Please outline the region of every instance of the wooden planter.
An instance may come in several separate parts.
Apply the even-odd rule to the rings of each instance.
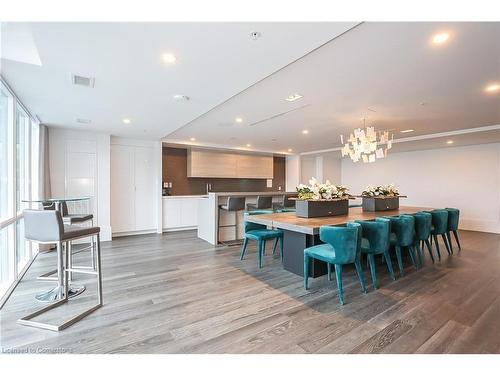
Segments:
[[[394,197],[362,197],[362,207],[363,211],[371,212],[378,211],[394,210],[399,208],[399,196]]]
[[[335,200],[296,200],[296,217],[308,218],[319,217],[331,216],[348,215],[348,199],[339,199]]]

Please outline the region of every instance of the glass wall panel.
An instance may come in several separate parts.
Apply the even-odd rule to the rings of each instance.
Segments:
[[[10,126],[12,118],[11,113],[12,103],[12,99],[8,92],[0,85],[0,221],[12,216],[13,201],[9,197],[12,191],[12,187],[9,184],[9,180],[13,180],[9,176],[11,170],[12,144],[12,127]]]
[[[16,251],[17,271],[19,275],[30,259],[30,244],[25,240],[24,235],[24,219],[21,219],[16,222]]]
[[[29,206],[22,202],[22,200],[29,199],[29,172],[30,160],[29,156],[30,150],[30,142],[29,135],[31,128],[31,124],[30,119],[22,109],[18,107],[16,113],[16,206],[17,212],[22,212],[23,209]]]
[[[14,224],[9,225],[0,230],[0,297],[5,293],[10,286],[15,280],[16,276],[14,272],[14,241],[13,230]]]

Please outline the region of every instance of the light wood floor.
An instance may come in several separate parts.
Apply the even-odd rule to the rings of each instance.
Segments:
[[[190,231],[158,235],[147,235],[116,239],[103,245],[103,281],[105,306],[67,330],[57,333],[18,325],[15,320],[41,305],[33,299],[34,294],[50,287],[51,283],[36,281],[36,276],[54,267],[55,254],[40,254],[5,306],[0,312],[0,349],[22,348],[34,352],[47,350],[77,353],[500,353],[500,235],[460,231],[464,250],[451,257],[444,255],[440,264],[432,265],[427,254],[425,267],[417,272],[411,268],[407,259],[407,275],[393,282],[388,279],[384,264],[379,263],[380,289],[375,291],[370,288],[367,295],[361,294],[353,268],[347,268],[344,277],[345,306],[338,306],[335,282],[327,282],[326,277],[312,280],[309,292],[303,289],[302,278],[283,270],[278,258],[266,255],[264,269],[257,269],[255,247],[251,247],[244,261],[238,260],[239,247],[212,247]],[[94,286],[90,278],[78,276],[76,282],[84,283],[90,290],[69,305],[48,314],[44,319],[54,321],[92,302]]]

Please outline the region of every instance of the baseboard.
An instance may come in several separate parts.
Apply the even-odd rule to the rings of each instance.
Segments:
[[[500,221],[492,221],[472,219],[464,219],[460,218],[459,229],[483,232],[494,233],[500,234]]]
[[[170,228],[165,228],[163,229],[163,233],[168,232],[184,231],[187,230],[195,230],[199,227],[197,226],[190,226],[188,227]]]
[[[122,237],[127,236],[139,235],[148,234],[155,234],[157,233],[156,229],[152,229],[148,230],[136,231],[122,232],[112,233],[112,238]]]

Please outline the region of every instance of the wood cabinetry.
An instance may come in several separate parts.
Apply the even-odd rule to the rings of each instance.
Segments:
[[[203,177],[226,178],[260,178],[262,179],[273,178],[273,155],[262,155],[242,154],[227,152],[223,152],[204,150],[188,150],[187,177]]]

